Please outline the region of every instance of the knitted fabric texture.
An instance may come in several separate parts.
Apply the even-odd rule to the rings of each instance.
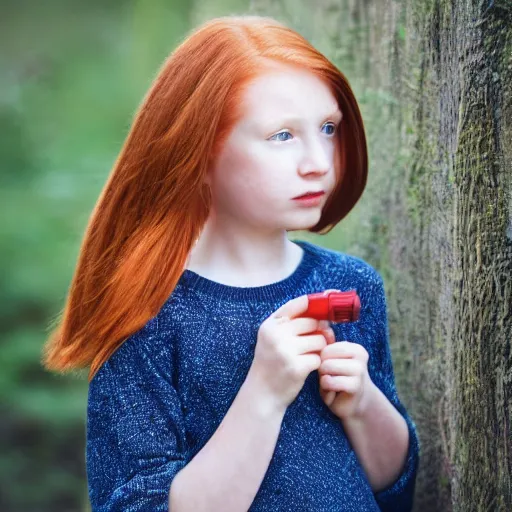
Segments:
[[[386,299],[382,278],[376,270],[362,259],[300,240],[292,240],[303,249],[302,260],[293,273],[281,281],[258,287],[233,287],[210,280],[188,269],[184,270],[176,287],[157,315],[124,342],[104,364],[89,384],[87,411],[86,460],[88,491],[93,512],[167,511],[169,491],[173,478],[204,446],[214,433],[227,413],[250,369],[261,323],[283,304],[300,295],[321,292],[327,289],[356,290],[361,300],[359,321],[342,324],[331,323],[337,342],[350,341],[363,345],[369,354],[368,368],[370,377],[405,419],[409,430],[409,447],[406,461],[399,478],[385,489],[374,493],[338,418],[329,410],[320,397],[318,371],[310,372],[299,394],[286,410],[275,449],[267,471],[249,511],[406,512],[412,509],[420,446],[415,424],[397,396],[390,349]]]

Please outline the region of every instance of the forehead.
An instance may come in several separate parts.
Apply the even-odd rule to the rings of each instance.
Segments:
[[[339,108],[336,100],[327,84],[314,74],[305,70],[283,67],[277,69],[273,69],[259,76],[247,85],[242,96],[242,110],[246,117],[257,119],[270,116],[294,114],[306,117],[317,117],[321,115],[328,115]]]

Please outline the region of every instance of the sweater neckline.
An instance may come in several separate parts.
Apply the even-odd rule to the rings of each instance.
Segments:
[[[252,287],[236,287],[214,281],[203,276],[189,269],[184,269],[181,278],[185,283],[187,287],[205,294],[212,295],[219,299],[241,301],[262,300],[278,300],[284,298],[295,296],[314,268],[318,265],[319,259],[319,255],[315,250],[315,246],[309,242],[302,240],[291,240],[291,242],[300,246],[303,250],[303,255],[298,265],[293,272],[282,280],[260,286]]]

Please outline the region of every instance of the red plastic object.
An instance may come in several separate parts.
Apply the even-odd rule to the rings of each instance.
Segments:
[[[351,322],[359,320],[360,306],[360,300],[355,289],[350,291],[338,292],[334,291],[308,294],[308,309],[301,316],[313,318],[320,320],[326,320],[337,323]]]

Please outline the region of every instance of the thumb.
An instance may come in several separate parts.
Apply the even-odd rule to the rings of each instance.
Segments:
[[[333,330],[331,326],[328,325],[326,328],[322,329],[323,333],[324,332],[326,340],[328,345],[335,343],[336,343],[336,338]]]
[[[309,304],[308,295],[302,295],[293,299],[292,299],[284,304],[273,313],[270,317],[277,318],[285,316],[290,318],[294,318],[305,312],[307,309]]]

